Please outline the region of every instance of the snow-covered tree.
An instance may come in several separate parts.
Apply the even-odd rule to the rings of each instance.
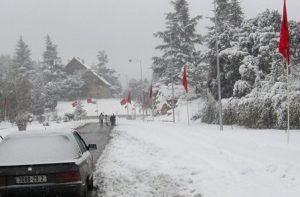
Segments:
[[[45,50],[43,54],[43,60],[40,65],[40,71],[43,78],[43,80],[42,81],[38,81],[38,84],[43,84],[43,90],[37,90],[39,89],[37,86],[36,90],[42,93],[38,96],[41,98],[42,103],[40,102],[35,103],[40,106],[43,102],[45,104],[44,106],[49,109],[54,110],[57,104],[57,101],[67,95],[67,93],[62,91],[64,88],[64,82],[67,78],[65,73],[63,69],[63,66],[61,62],[61,58],[58,55],[57,49],[57,45],[53,43],[49,35],[47,35],[45,41]]]
[[[32,91],[32,102],[31,100],[32,106],[32,113],[35,115],[41,116],[44,113],[46,101],[46,95],[47,97],[45,90],[47,90],[43,87],[45,87],[42,74],[41,72],[37,72],[36,76],[32,84],[33,84]]]
[[[243,57],[240,62],[236,64],[239,68],[238,71],[241,77],[240,79],[235,81],[233,88],[233,97],[223,101],[223,118],[224,124],[237,124],[254,128],[277,128],[281,129],[286,128],[287,122],[287,98],[286,93],[287,89],[286,78],[286,65],[284,60],[278,51],[278,46],[281,17],[278,11],[273,11],[267,10],[254,18],[246,20],[236,29],[238,37],[238,42],[231,38],[229,39],[233,46],[220,52],[220,59],[232,57],[232,52],[235,51]],[[299,128],[300,124],[299,116],[299,110],[300,102],[299,97],[300,93],[299,82],[299,46],[294,43],[299,43],[297,33],[300,27],[299,23],[290,20],[290,44],[292,65],[289,80],[290,114],[290,122],[291,128]],[[216,105],[214,105],[202,113],[206,116],[201,120],[210,120],[209,118],[218,111],[211,109],[217,109]],[[217,117],[216,119],[210,122],[217,122]],[[234,70],[228,69],[229,72]]]
[[[21,36],[17,44],[10,69],[11,76],[12,76],[15,81],[18,78],[26,78],[30,77],[31,74],[32,76],[34,69],[34,64],[30,56],[31,54],[30,50],[28,46],[23,40],[22,36]]]
[[[238,0],[231,0],[230,2],[229,9],[230,11],[228,19],[230,24],[231,24],[235,27],[239,27],[242,23],[244,19],[243,16],[244,15],[242,9],[240,5],[240,1]]]
[[[77,100],[77,104],[74,112],[74,118],[77,120],[79,120],[86,116],[86,113],[87,115],[85,108],[84,110],[84,106],[83,106],[81,101],[79,100]]]
[[[73,75],[67,76],[65,79],[61,81],[61,89],[56,90],[61,93],[60,94],[61,98],[69,100],[79,99],[82,94],[83,88],[85,83],[82,78],[82,74],[80,73],[76,73]]]
[[[7,81],[3,84],[2,95],[2,105],[4,102],[5,97],[6,99],[6,109],[5,113],[3,108],[3,118],[5,114],[7,119],[11,121],[14,121],[17,114],[17,106],[16,93],[16,89],[14,83],[10,82],[11,81]]]
[[[92,66],[92,69],[100,76],[101,76],[111,84],[113,89],[117,91],[116,92],[120,93],[122,88],[122,86],[119,80],[119,77],[117,73],[114,69],[110,68],[108,68],[109,59],[107,53],[106,55],[106,51],[102,50],[104,51],[99,51],[97,56],[98,62],[98,64]]]
[[[0,55],[0,80],[6,81],[5,80],[7,77],[9,69],[10,64],[11,66],[11,61],[12,61],[9,55],[2,55],[4,54]],[[3,84],[3,83],[4,82],[0,83]],[[0,86],[1,88],[1,84]]]
[[[8,79],[8,72],[9,66],[11,63],[11,59],[9,55],[0,55],[0,103],[2,103],[3,105],[7,92],[5,89],[6,85],[7,87]],[[0,108],[0,121],[4,119],[5,113],[3,108],[4,107]]]
[[[205,42],[208,48],[207,52],[204,55],[204,59],[209,69],[207,86],[214,98],[218,99],[217,67],[216,40],[216,32],[218,36],[219,59],[220,61],[220,68],[221,90],[221,94],[222,98],[227,98],[232,96],[233,92],[234,83],[241,78],[239,71],[239,67],[241,63],[244,58],[244,52],[240,50],[239,45],[239,35],[238,28],[242,21],[243,17],[243,13],[238,1],[233,0],[230,2],[227,0],[216,0],[216,10],[215,17],[211,18],[213,25],[208,28],[209,32],[205,38]]]
[[[203,17],[200,16],[190,17],[188,1],[184,0],[175,0],[170,2],[174,10],[166,14],[166,26],[164,31],[159,31],[153,35],[163,42],[154,49],[160,51],[160,55],[153,57],[153,62],[152,66],[153,74],[153,90],[155,94],[154,102],[156,106],[157,110],[156,114],[164,114],[168,113],[166,109],[171,109],[162,106],[170,106],[169,94],[160,91],[166,90],[171,91],[171,86],[172,82],[176,86],[181,86],[182,69],[184,65],[187,67],[189,86],[190,91],[194,97],[195,94],[201,94],[205,84],[206,78],[205,74],[207,69],[201,63],[202,57],[199,49],[202,42],[202,36],[195,31],[199,20]],[[176,93],[175,104],[179,97],[184,96],[184,91],[179,91],[179,94]],[[160,109],[160,108],[164,108],[164,110]]]
[[[30,81],[26,78],[18,78],[15,84],[16,92],[17,106],[17,110],[18,114],[30,113],[31,111],[31,95],[32,85]]]
[[[43,54],[43,60],[41,66],[41,70],[42,68],[45,83],[52,81],[50,82],[52,82],[60,80],[65,77],[63,70],[63,66],[61,62],[61,58],[59,57],[58,56],[57,47],[52,41],[49,35],[47,35],[46,38],[46,48]]]
[[[195,70],[198,65],[200,61],[200,52],[195,48],[201,44],[202,38],[199,34],[196,33],[196,26],[201,16],[197,16],[191,19],[190,15],[187,0],[176,0],[171,2],[175,12],[170,12],[166,14],[166,29],[167,30],[155,33],[154,36],[162,39],[163,43],[155,48],[163,53],[159,56],[153,57],[153,76],[155,82],[160,82],[166,85],[171,82],[171,78],[173,77],[175,82],[179,83],[181,75],[181,70],[183,65],[187,65],[192,74],[192,70]]]
[[[8,101],[10,109],[9,110],[9,116],[10,120],[16,120],[17,116],[19,118],[25,114],[31,113],[32,95],[32,84],[36,71],[36,67],[30,56],[31,53],[29,48],[23,40],[21,36],[17,44],[14,56],[10,65],[9,71],[8,84],[13,92],[10,96],[11,97]]]

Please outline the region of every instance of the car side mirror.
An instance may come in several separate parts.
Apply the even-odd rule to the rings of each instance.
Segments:
[[[95,144],[89,144],[87,148],[89,149],[87,150],[96,150],[97,149],[97,145]]]

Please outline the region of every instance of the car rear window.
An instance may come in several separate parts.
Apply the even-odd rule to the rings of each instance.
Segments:
[[[6,137],[0,144],[0,165],[4,165],[9,164],[11,165],[16,164],[49,163],[61,161],[71,160],[78,157],[78,147],[73,143],[70,140],[67,136],[61,135],[53,135],[47,136],[33,135],[29,136],[24,135],[20,136]]]

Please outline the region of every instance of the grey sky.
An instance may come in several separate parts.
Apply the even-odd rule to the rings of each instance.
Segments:
[[[99,50],[106,50],[110,60],[109,65],[118,71],[121,75],[121,79],[125,81],[125,76],[139,78],[140,72],[137,62],[129,63],[128,58],[137,58],[142,60],[143,66],[143,75],[150,77],[151,58],[156,54],[154,48],[160,41],[153,37],[153,33],[164,29],[165,18],[164,14],[171,11],[170,0],[0,0],[0,22],[1,26],[0,37],[0,54],[13,54],[19,36],[22,35],[24,40],[29,46],[32,52],[32,58],[36,60],[41,59],[45,46],[45,37],[47,33],[58,46],[58,51],[64,63],[74,56],[84,59],[87,64],[97,63],[96,55]],[[283,0],[241,0],[246,17],[252,17],[263,11],[267,8],[273,9],[277,9],[282,13]],[[211,10],[213,9],[212,0],[188,0],[192,16],[199,15],[206,17],[212,14]],[[300,0],[287,0],[288,18],[300,21],[300,14],[297,13],[300,6]],[[200,32],[203,32],[208,22],[204,20],[199,23],[198,28]]]

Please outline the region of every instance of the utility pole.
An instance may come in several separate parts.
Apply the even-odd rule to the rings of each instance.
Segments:
[[[143,109],[144,101],[144,97],[143,86],[143,82],[142,67],[142,61],[143,60],[134,58],[132,59],[127,60],[130,62],[132,62],[134,60],[137,62],[138,62],[140,69],[141,85],[142,86],[141,91],[141,100],[142,104],[141,102],[142,112],[142,118],[144,121],[144,107]]]
[[[172,111],[173,123],[175,123],[175,103],[174,99],[175,101],[174,94],[174,78],[173,74],[174,76],[173,71],[175,69],[171,69],[170,75],[171,75],[172,91]],[[170,32],[170,45],[171,51],[173,46],[172,32]],[[171,56],[169,63],[170,62],[169,68],[171,68],[172,65],[173,67],[172,53]]]
[[[216,47],[217,65],[217,70],[218,88],[218,97],[219,113],[219,117],[220,131],[223,131],[222,111],[221,93],[221,88],[220,71],[220,67],[219,62],[220,64],[219,57],[219,48],[218,43],[219,45],[218,34],[218,24],[217,15],[216,0],[214,0],[214,4],[215,20],[215,29]]]

